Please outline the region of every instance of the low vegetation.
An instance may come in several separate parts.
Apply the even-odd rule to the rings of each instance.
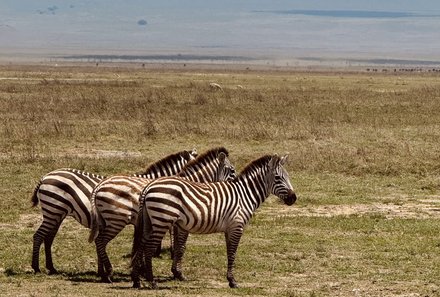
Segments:
[[[440,226],[438,222],[440,215],[440,81],[438,73],[398,74],[390,73],[306,72],[234,70],[204,70],[103,67],[0,66],[0,177],[0,288],[8,296],[98,296],[113,295],[136,296],[150,294],[168,296],[182,295],[245,296],[433,296],[440,293]],[[169,281],[170,260],[168,254],[154,262],[155,272],[162,280],[157,292],[130,290],[129,262],[132,228],[127,228],[109,247],[116,273],[113,285],[97,283],[95,247],[87,242],[88,232],[73,219],[66,220],[54,242],[54,263],[63,274],[53,276],[33,274],[30,265],[33,234],[42,220],[39,208],[31,208],[30,195],[39,178],[53,169],[71,167],[102,174],[137,172],[154,160],[182,149],[197,148],[199,152],[218,145],[227,147],[238,170],[251,160],[267,153],[290,153],[288,169],[299,199],[293,207],[283,206],[273,197],[259,210],[246,231],[238,250],[236,276],[241,289],[229,290],[226,279],[226,256],[223,235],[190,236],[184,264],[188,282]],[[221,85],[222,91],[210,88],[212,81]]]

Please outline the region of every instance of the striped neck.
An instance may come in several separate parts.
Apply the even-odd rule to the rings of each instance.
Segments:
[[[240,202],[243,209],[246,214],[246,216],[250,218],[255,211],[265,200],[270,195],[269,174],[270,176],[268,164],[272,156],[265,156],[252,162],[248,165],[245,168],[237,177],[233,183],[234,183],[241,196]]]
[[[183,177],[195,182],[212,182],[219,181],[218,171],[219,171],[220,162],[218,156],[222,151],[227,157],[228,153],[225,148],[216,148],[210,150],[193,160],[186,164],[182,171],[178,175],[179,177]]]

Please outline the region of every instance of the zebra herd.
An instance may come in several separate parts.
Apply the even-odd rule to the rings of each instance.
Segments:
[[[171,239],[172,265],[171,270],[175,279],[185,280],[182,270],[182,261],[189,233],[207,234],[221,232],[225,234],[228,261],[227,276],[230,288],[237,288],[237,283],[234,276],[234,263],[237,248],[244,229],[256,210],[270,194],[277,195],[286,205],[291,205],[297,200],[287,172],[283,166],[288,156],[266,155],[251,162],[238,174],[229,159],[229,152],[222,146],[198,155],[195,149],[170,155],[151,165],[142,173],[130,175],[117,175],[106,177],[74,169],[61,169],[53,171],[43,176],[37,185],[32,196],[33,207],[40,203],[43,216],[43,221],[33,237],[32,267],[36,273],[40,272],[39,263],[40,248],[44,241],[46,264],[46,268],[49,274],[57,273],[52,260],[51,247],[60,225],[67,216],[72,216],[83,226],[90,229],[89,241],[95,243],[97,255],[98,273],[102,282],[111,282],[113,269],[106,251],[107,244],[114,238],[129,224],[134,225],[134,234],[131,265],[132,269],[131,275],[134,288],[140,288],[140,275],[144,276],[153,289],[157,287],[153,274],[152,257],[160,253],[162,239],[169,230]]]

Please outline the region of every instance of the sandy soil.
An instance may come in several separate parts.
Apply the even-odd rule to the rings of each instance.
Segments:
[[[268,207],[262,210],[262,212],[275,212],[281,216],[298,216],[321,217],[347,216],[354,215],[364,216],[367,215],[380,215],[389,219],[396,218],[414,218],[418,219],[435,218],[440,218],[440,196],[429,196],[424,199],[414,200],[402,199],[402,202],[394,203],[384,203],[376,202],[369,204],[355,204],[333,205],[312,205],[308,206],[280,208]]]

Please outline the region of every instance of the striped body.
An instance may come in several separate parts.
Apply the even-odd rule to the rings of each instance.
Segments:
[[[53,265],[51,247],[54,239],[63,220],[68,216],[73,216],[82,226],[89,228],[91,220],[91,209],[90,198],[93,188],[105,177],[74,169],[59,169],[49,173],[42,178],[34,191],[32,198],[33,206],[36,206],[40,201],[43,218],[43,222],[33,236],[33,246],[32,267],[35,272],[40,272],[39,263],[39,253],[40,247],[43,242],[45,246],[46,266],[49,274],[53,274],[57,272]]]
[[[105,178],[102,176],[74,169],[59,169],[46,174],[39,182],[34,191],[32,197],[33,206],[36,206],[40,201],[43,218],[43,222],[33,236],[33,244],[32,267],[35,272],[40,272],[39,263],[39,252],[41,244],[44,242],[45,246],[46,264],[49,274],[57,273],[52,261],[51,248],[54,239],[63,220],[68,216],[72,216],[82,225],[87,228],[91,228],[91,213],[92,207],[90,201],[92,191],[96,185]],[[174,174],[180,171],[186,163],[193,159],[196,152],[183,151],[179,153],[171,155],[149,166],[144,172],[139,174],[141,176],[159,177],[165,174]]]
[[[155,183],[148,187],[148,194],[145,198],[144,207],[148,210],[148,214],[151,220],[158,223],[157,227],[167,226],[170,224],[175,224],[182,229],[192,233],[207,234],[220,232],[224,232],[235,219],[237,223],[246,224],[252,215],[255,204],[249,205],[251,209],[246,209],[245,205],[241,205],[237,199],[233,199],[246,190],[245,185],[240,184],[238,185],[232,184],[228,187],[223,183],[214,183],[208,184],[192,183],[180,178],[166,179],[160,179]],[[166,182],[166,188],[162,185]]]
[[[113,271],[109,258],[106,252],[106,247],[109,242],[122,231],[127,224],[134,224],[137,218],[139,207],[139,197],[142,189],[149,184],[152,180],[143,178],[138,178],[126,176],[113,176],[101,182],[95,189],[91,197],[92,207],[92,215],[93,225],[89,239],[90,242],[95,241],[98,257],[98,272],[103,282],[111,282],[110,277]],[[235,178],[235,170],[227,158],[228,153],[226,149],[222,148],[215,148],[201,155],[194,160],[188,163],[179,174],[183,178],[202,182],[231,179]],[[168,226],[171,234],[171,226]]]
[[[231,287],[237,287],[233,273],[234,260],[237,247],[245,226],[249,221],[255,211],[271,193],[276,195],[289,205],[293,204],[296,200],[288,175],[283,167],[286,157],[280,158],[276,155],[263,157],[249,164],[237,178],[232,181],[202,184],[193,182],[177,177],[163,177],[152,182],[141,192],[141,209],[137,223],[134,243],[135,249],[132,261],[133,268],[132,275],[134,287],[139,287],[139,274],[145,255],[146,271],[147,280],[155,287],[151,264],[151,257],[156,245],[160,242],[170,225],[178,226],[176,249],[172,269],[175,278],[184,279],[181,269],[181,262],[185,248],[185,244],[189,233],[197,233],[206,234],[220,232],[224,232],[226,240],[228,257],[228,279]]]
[[[93,189],[104,177],[90,173],[74,169],[60,169],[51,172],[43,177],[38,188],[38,199],[36,203],[40,202],[42,206],[43,217],[56,221],[59,220],[59,212],[63,213],[63,216],[72,216],[82,225],[88,228],[90,225],[90,215],[91,207],[89,199]]]

